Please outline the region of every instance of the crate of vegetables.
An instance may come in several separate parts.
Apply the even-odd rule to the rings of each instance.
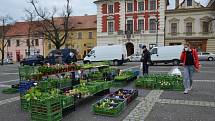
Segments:
[[[28,102],[26,98],[22,97],[20,98],[21,110],[24,111],[28,111],[26,112],[30,111],[30,104],[29,100]]]
[[[64,78],[66,79],[62,79],[58,80],[57,85],[58,88],[60,89],[71,88],[72,86],[72,80],[68,78]]]
[[[145,78],[143,77],[136,80],[136,86],[149,89],[155,89],[157,86],[156,80],[155,80],[151,78]]]
[[[31,119],[35,121],[42,121],[40,120],[49,121],[60,121],[62,118],[62,110],[60,97],[52,97],[54,98],[49,98],[38,100],[33,100],[29,101],[31,102]]]
[[[64,109],[70,107],[74,105],[74,97],[71,95],[72,96],[68,95],[60,95],[61,103],[62,108]]]
[[[96,114],[100,115],[113,116],[117,116],[122,112],[125,107],[125,102],[124,100],[116,99],[110,99],[107,98],[103,99],[99,101],[94,104],[93,104],[92,108],[93,106],[93,112]]]
[[[38,88],[39,88],[43,91],[47,91],[54,88],[57,88],[58,80],[56,79],[50,79],[52,78],[44,80],[43,80],[39,82],[38,83]]]
[[[132,98],[132,100],[136,98],[138,95],[138,90],[134,89],[120,89],[114,93],[118,93],[117,92],[119,93],[120,92],[124,94],[130,94]]]

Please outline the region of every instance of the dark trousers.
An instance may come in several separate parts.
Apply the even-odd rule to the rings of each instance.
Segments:
[[[143,63],[143,75],[144,75],[148,74],[148,70],[149,66],[148,64]]]

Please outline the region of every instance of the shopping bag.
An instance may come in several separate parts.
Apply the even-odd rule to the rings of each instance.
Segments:
[[[182,76],[182,74],[179,68],[177,67],[179,66],[176,66],[172,68],[169,73],[171,75],[175,75]]]
[[[143,63],[141,63],[140,66],[140,70],[144,69],[143,68]]]

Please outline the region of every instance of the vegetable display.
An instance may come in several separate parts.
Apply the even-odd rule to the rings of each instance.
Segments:
[[[136,85],[137,87],[141,87],[151,89],[158,89],[171,90],[180,91],[184,89],[183,85],[183,81],[182,77],[173,75],[161,74],[151,74],[153,75],[148,75],[143,77],[136,80]]]
[[[94,113],[101,115],[113,116],[117,116],[122,112],[125,107],[125,101],[121,100],[111,99],[106,98],[104,99],[103,99],[99,101],[93,105],[93,109]]]

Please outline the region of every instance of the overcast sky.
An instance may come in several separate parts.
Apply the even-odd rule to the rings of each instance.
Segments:
[[[11,16],[14,20],[23,20],[25,16],[24,9],[27,8],[31,7],[31,6],[27,1],[29,0],[0,0],[0,16],[4,16],[7,15]],[[92,14],[96,14],[96,5],[92,2],[96,0],[72,0],[73,7],[73,11],[72,15],[82,15],[87,14],[91,15]],[[40,6],[50,8],[52,8],[53,6],[57,6],[57,8],[62,9],[65,3],[64,0],[38,0],[40,5]],[[198,2],[202,3],[203,5],[207,5],[208,1],[209,0],[195,0]],[[169,8],[174,8],[175,3],[173,2],[176,0],[170,0],[170,4]],[[180,0],[182,1],[184,0]]]

